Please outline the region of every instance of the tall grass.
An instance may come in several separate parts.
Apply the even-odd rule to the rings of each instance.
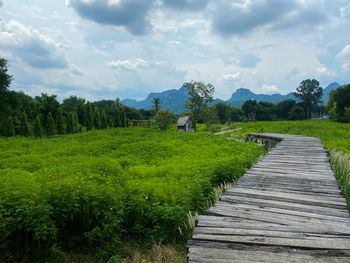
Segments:
[[[348,209],[350,213],[350,154],[347,154],[340,151],[335,150],[331,150],[330,153],[330,157],[334,173],[337,180],[341,188],[343,194],[347,201]]]

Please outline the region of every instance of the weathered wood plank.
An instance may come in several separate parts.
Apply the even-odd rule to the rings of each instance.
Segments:
[[[275,140],[279,142],[262,160],[255,165],[242,177],[238,181],[235,186],[226,192],[215,205],[202,213],[197,218],[192,240],[188,242],[188,262],[198,263],[203,262],[308,262],[350,262],[350,218],[346,208],[346,204],[333,174],[326,151],[321,143],[321,139],[295,135],[269,134],[249,134],[247,138]]]

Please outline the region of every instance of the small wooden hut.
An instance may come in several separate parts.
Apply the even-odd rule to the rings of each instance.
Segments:
[[[183,132],[187,132],[191,131],[192,132],[194,131],[193,124],[194,123],[192,119],[189,116],[179,117],[177,124],[177,131]]]

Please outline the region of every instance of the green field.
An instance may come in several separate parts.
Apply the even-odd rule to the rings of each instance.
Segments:
[[[244,143],[205,133],[197,133],[159,132],[153,129],[128,128],[130,129],[113,129],[39,139],[19,137],[7,139],[0,139],[0,253],[0,261],[13,262],[24,256],[28,261],[49,258],[59,258],[63,251],[93,251],[101,261],[105,261],[118,253],[122,241],[131,239],[150,244],[161,241],[166,243],[180,241],[187,237],[184,223],[189,212],[199,211],[208,200],[213,199],[213,187],[223,182],[229,182],[242,175],[264,152],[263,148],[253,143]],[[182,228],[183,236],[179,233]]]

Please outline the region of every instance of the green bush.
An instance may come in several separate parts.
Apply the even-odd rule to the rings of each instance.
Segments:
[[[188,212],[200,211],[205,203],[213,197],[213,187],[225,181],[230,181],[242,175],[257,159],[264,151],[261,147],[252,143],[244,143],[226,139],[225,137],[204,133],[161,132],[154,129],[126,128],[103,130],[93,130],[89,132],[41,139],[19,137],[0,140],[0,261],[18,261],[25,258],[29,261],[37,261],[50,258],[59,260],[60,253],[77,249],[94,251],[102,261],[106,261],[109,257],[118,252],[120,242],[131,237],[146,242],[171,242],[184,239],[178,228],[183,226]]]

